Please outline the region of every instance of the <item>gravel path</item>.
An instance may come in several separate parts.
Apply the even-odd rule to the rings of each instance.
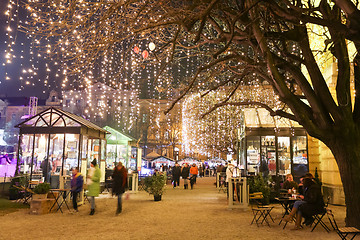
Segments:
[[[79,207],[79,212],[75,214],[67,213],[55,213],[43,215],[30,215],[26,209],[0,217],[0,239],[127,239],[218,239],[275,239],[279,240],[292,239],[340,239],[335,232],[328,233],[319,226],[311,233],[309,228],[296,231],[291,231],[293,223],[288,225],[284,230],[278,225],[282,212],[281,205],[275,205],[272,215],[275,219],[275,223],[271,223],[271,228],[265,225],[257,227],[256,224],[250,225],[252,218],[252,211],[229,210],[227,206],[226,193],[219,193],[214,185],[215,178],[203,178],[198,180],[194,190],[185,190],[181,188],[174,189],[169,184],[161,202],[154,202],[153,197],[142,191],[130,195],[130,199],[123,202],[123,212],[119,215],[115,216],[116,198],[112,198],[110,194],[103,194],[96,199],[97,207],[95,216],[88,216],[90,204]],[[339,223],[343,227],[345,214],[345,207],[331,206]]]

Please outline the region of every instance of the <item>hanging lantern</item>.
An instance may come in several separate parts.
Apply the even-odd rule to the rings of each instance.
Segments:
[[[143,58],[146,59],[149,55],[148,51],[146,50],[145,49],[142,53]]]
[[[152,41],[151,43],[150,41],[149,46],[150,51],[153,51],[155,48],[156,47],[154,43]]]
[[[140,51],[139,47],[135,46],[134,49],[134,51],[137,55]]]

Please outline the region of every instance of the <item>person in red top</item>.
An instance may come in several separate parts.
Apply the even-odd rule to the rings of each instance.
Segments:
[[[194,163],[190,169],[190,181],[191,189],[193,189],[193,185],[196,183],[196,179],[198,174],[198,169],[195,163]]]

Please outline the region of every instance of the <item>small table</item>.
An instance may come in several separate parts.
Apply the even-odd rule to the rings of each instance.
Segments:
[[[279,225],[280,225],[282,221],[285,216],[290,214],[291,210],[292,210],[291,207],[295,201],[300,200],[301,200],[300,198],[292,197],[282,197],[278,198],[275,198],[281,205],[284,209],[285,211],[281,219],[280,220]],[[284,229],[286,228],[287,222],[286,222],[283,228]]]
[[[70,211],[70,209],[66,201],[66,200],[70,193],[70,189],[50,189],[50,193],[52,193],[55,198],[55,202],[50,209],[49,212],[51,212],[51,211],[55,206],[57,203],[57,207],[56,211],[60,210],[62,214],[63,212],[61,206],[65,203],[66,206],[69,211]],[[53,193],[58,192],[57,196]],[[62,200],[60,200],[60,197],[62,197]]]

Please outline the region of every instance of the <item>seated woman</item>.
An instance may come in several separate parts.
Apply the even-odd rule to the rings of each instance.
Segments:
[[[281,188],[288,190],[296,190],[297,192],[298,188],[298,184],[293,180],[293,176],[291,174],[287,174],[286,176],[286,180],[283,184],[283,187]]]
[[[312,215],[322,212],[325,205],[323,199],[320,186],[315,183],[312,179],[308,178],[304,178],[303,181],[304,191],[304,195],[303,200],[297,201],[295,202],[292,211],[283,219],[290,222],[296,213],[296,219],[295,226],[293,230],[297,230],[301,228],[301,223],[302,217],[305,217],[305,225],[310,225],[313,221]]]

